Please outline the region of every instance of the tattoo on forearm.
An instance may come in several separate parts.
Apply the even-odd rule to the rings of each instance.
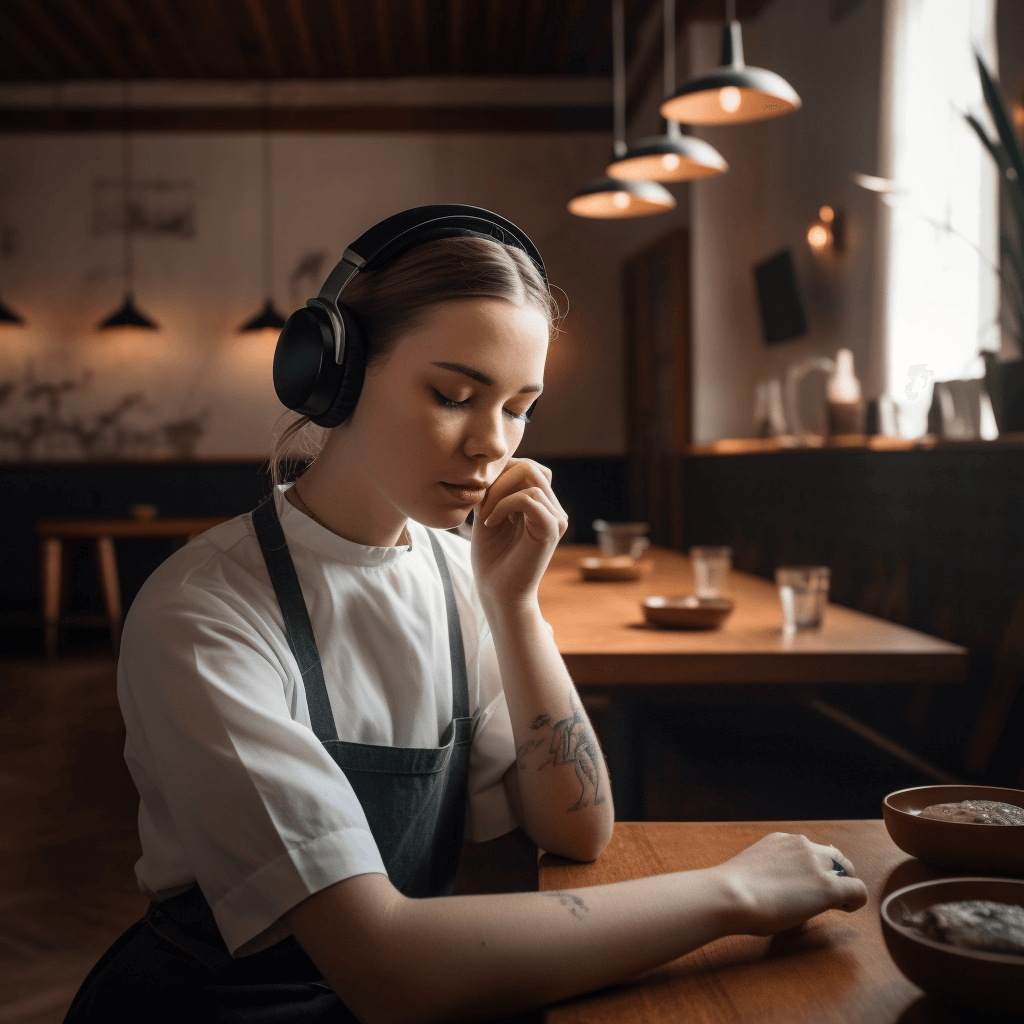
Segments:
[[[599,766],[601,761],[597,739],[580,705],[573,697],[573,713],[569,717],[553,722],[550,715],[539,715],[530,726],[537,736],[520,745],[517,751],[517,761],[520,771],[526,771],[533,767],[531,754],[541,750],[541,760],[535,767],[536,772],[552,766],[572,765],[582,789],[578,801],[566,810],[573,811],[592,805],[601,805],[605,799],[601,783]]]
[[[541,893],[541,895],[557,899],[561,906],[566,907],[577,920],[583,920],[588,913],[590,909],[582,898],[573,893],[561,891],[550,891]]]

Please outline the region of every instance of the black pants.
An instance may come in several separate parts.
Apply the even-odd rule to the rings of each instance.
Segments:
[[[291,937],[253,955],[234,959],[228,953],[204,898],[197,887],[151,907],[145,918],[130,927],[107,951],[83,983],[65,1019],[65,1024],[110,1024],[115,1021],[161,1022],[208,1021],[220,1024],[356,1024],[356,1020],[322,976],[298,943]]]

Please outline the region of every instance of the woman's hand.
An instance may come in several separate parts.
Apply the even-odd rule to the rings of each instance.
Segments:
[[[741,852],[720,867],[732,891],[738,896],[742,923],[736,930],[746,934],[769,935],[791,928],[828,909],[857,910],[867,902],[867,891],[863,882],[855,876],[853,864],[837,848],[813,843],[802,835],[771,833]],[[842,865],[846,873],[845,877],[835,873],[833,860]]]
[[[551,489],[551,470],[531,460],[512,458],[490,488],[474,514],[472,556],[475,578],[483,601],[511,608],[521,608],[536,601],[537,588],[555,547],[567,528],[568,518]]]

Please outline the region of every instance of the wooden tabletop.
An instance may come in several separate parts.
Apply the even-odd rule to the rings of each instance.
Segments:
[[[754,575],[732,570],[722,593],[735,601],[735,610],[719,629],[697,631],[663,629],[645,624],[640,603],[647,595],[682,596],[695,591],[690,559],[677,551],[652,547],[645,556],[653,562],[653,572],[636,582],[587,582],[580,577],[579,559],[599,553],[594,546],[558,545],[540,585],[540,604],[576,684],[694,684],[717,683],[797,684],[848,683],[954,683],[966,680],[967,649],[839,605],[828,604],[822,627],[783,634],[781,604],[774,583]]]
[[[639,976],[633,981],[547,1008],[545,1024],[666,1024],[683,1021],[695,1024],[721,1024],[725,1022],[797,1024],[896,1024],[901,1021],[930,1024],[954,1019],[902,976],[888,955],[881,932],[879,909],[883,896],[906,885],[941,876],[906,855],[891,842],[881,820],[848,821],[677,823],[617,822],[610,845],[594,864],[580,864],[545,854],[541,861],[539,883],[541,891],[603,884],[669,872],[707,867],[723,862],[771,831],[801,833],[818,843],[835,845],[850,858],[869,891],[868,905],[853,913],[827,911],[793,932],[771,938],[731,936],[709,944],[669,964]]]
[[[101,536],[121,537],[174,537],[196,535],[235,517],[230,515],[205,517],[158,517],[150,519],[136,518],[97,518],[51,519],[41,520],[36,523],[35,531],[38,537],[74,538],[93,538]]]

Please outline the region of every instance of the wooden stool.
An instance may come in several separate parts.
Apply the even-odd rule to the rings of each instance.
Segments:
[[[37,521],[35,529],[40,548],[40,588],[44,634],[44,648],[47,659],[55,656],[62,598],[67,587],[68,568],[63,557],[64,541],[85,539],[94,541],[97,568],[106,615],[98,621],[109,626],[114,653],[118,654],[122,617],[121,596],[114,543],[114,539],[163,537],[182,538],[186,542],[233,516],[208,517],[103,519],[52,519]],[[78,621],[97,621],[90,617]]]

